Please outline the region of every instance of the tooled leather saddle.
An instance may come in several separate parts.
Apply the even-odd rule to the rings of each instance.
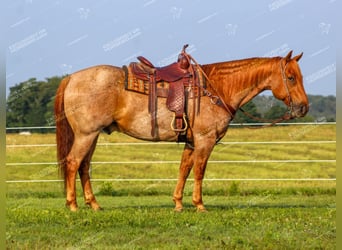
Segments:
[[[188,99],[197,97],[197,112],[199,112],[199,104],[201,93],[200,89],[203,84],[201,74],[198,70],[195,65],[191,64],[191,57],[184,51],[189,45],[185,45],[181,53],[179,54],[177,62],[171,64],[163,67],[156,67],[148,60],[142,56],[136,57],[140,62],[132,62],[128,67],[124,66],[126,73],[126,77],[125,86],[126,90],[130,90],[146,94],[149,96],[148,110],[151,115],[151,134],[153,138],[157,137],[156,125],[157,117],[157,97],[162,97],[167,98],[166,103],[168,109],[175,113],[171,125],[171,129],[179,135],[181,134],[185,134],[188,128],[187,105]]]

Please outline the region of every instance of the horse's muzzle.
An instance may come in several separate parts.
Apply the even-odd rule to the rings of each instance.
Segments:
[[[299,118],[305,116],[309,110],[309,106],[305,104],[299,104],[301,105],[297,105],[293,106],[293,108],[291,112],[291,117],[294,118]]]

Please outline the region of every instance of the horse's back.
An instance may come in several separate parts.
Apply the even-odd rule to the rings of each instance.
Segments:
[[[102,70],[107,71],[111,71],[119,69],[122,69],[118,67],[113,65],[102,64],[104,65],[96,65],[85,68],[75,72],[70,75],[72,75],[88,73],[95,71]]]

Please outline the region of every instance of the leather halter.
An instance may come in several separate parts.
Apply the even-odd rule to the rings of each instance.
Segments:
[[[291,114],[293,110],[293,103],[289,90],[287,80],[289,79],[286,76],[286,75],[285,71],[288,64],[289,63],[285,63],[284,69],[281,64],[281,63],[283,59],[281,60],[280,61],[280,68],[282,76],[283,81],[289,102],[289,106],[287,110],[287,112],[291,117]]]

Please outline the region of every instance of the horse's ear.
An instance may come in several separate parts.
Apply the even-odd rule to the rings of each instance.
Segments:
[[[303,55],[303,51],[302,53],[294,57],[293,59],[297,61],[298,62],[301,58]]]
[[[285,58],[286,62],[288,62],[292,59],[291,58],[293,51],[292,50],[290,51],[289,52],[286,56]]]

